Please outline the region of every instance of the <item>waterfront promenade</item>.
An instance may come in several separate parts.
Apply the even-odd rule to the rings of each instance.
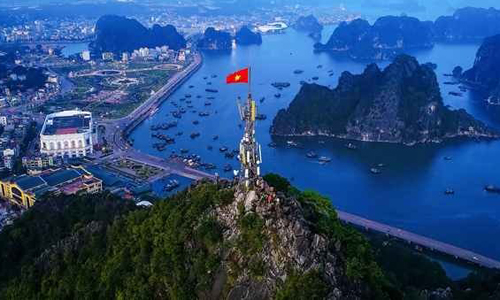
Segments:
[[[173,75],[164,86],[139,106],[131,113],[123,118],[110,120],[103,120],[99,122],[99,126],[104,126],[106,139],[113,149],[113,154],[98,161],[108,160],[120,157],[127,158],[149,165],[157,167],[163,170],[165,175],[174,174],[195,180],[199,180],[205,178],[215,179],[215,175],[188,167],[183,164],[173,160],[159,158],[142,152],[134,148],[129,144],[128,139],[129,134],[140,124],[155,113],[163,102],[192,75],[199,69],[202,63],[202,54],[196,53],[192,62],[183,70]]]

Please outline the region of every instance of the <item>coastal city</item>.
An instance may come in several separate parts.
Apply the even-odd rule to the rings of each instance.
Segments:
[[[147,27],[166,22],[173,25],[188,38],[183,49],[171,49],[167,44],[154,47],[141,47],[129,52],[110,51],[100,52],[87,48],[69,55],[64,54],[65,48],[72,48],[68,43],[89,44],[96,34],[96,19],[34,19],[9,27],[3,27],[0,33],[5,49],[17,52],[0,52],[3,61],[11,63],[14,67],[3,71],[0,91],[1,123],[3,127],[1,152],[3,160],[2,169],[4,173],[16,175],[2,182],[2,197],[9,199],[19,207],[28,208],[34,204],[36,198],[47,192],[77,193],[82,192],[100,192],[103,188],[118,194],[136,198],[141,202],[139,195],[147,195],[153,181],[172,173],[170,165],[159,166],[129,159],[118,159],[116,154],[125,151],[130,140],[120,141],[115,139],[127,139],[127,132],[154,112],[164,99],[193,72],[199,68],[201,57],[196,46],[196,35],[202,34],[209,27],[234,33],[245,24],[251,24],[252,29],[263,34],[278,34],[305,12],[301,9],[290,7],[285,10],[269,10],[262,14],[252,14],[248,16],[212,16],[194,15],[188,18],[168,10],[150,15],[141,15],[136,18]],[[357,15],[340,7],[327,14],[321,14],[323,24],[333,24],[354,19]],[[199,158],[181,151],[176,159],[188,167],[203,167],[208,170],[215,168],[213,164],[200,162]],[[158,133],[158,148],[165,149],[174,139]],[[153,130],[166,129],[177,126],[175,121],[156,126]],[[177,180],[169,180],[165,188],[170,191],[178,187]],[[186,171],[181,168],[178,172],[192,173],[189,177],[193,179],[201,178],[195,170]],[[42,178],[50,175],[62,179],[53,183]],[[226,157],[235,157],[235,152],[226,152]],[[114,126],[124,131],[116,134]],[[178,117],[185,112],[182,108],[178,112]],[[209,112],[200,112],[200,116],[206,116]],[[66,166],[78,164],[77,169]],[[230,171],[232,167],[227,166],[223,170]],[[194,107],[187,104],[186,109]]]
[[[0,241],[6,240],[0,251],[29,248],[18,236],[50,231],[50,240],[27,239],[35,254],[23,262],[24,249],[6,268],[14,272],[0,271],[0,299],[22,299],[20,291],[42,295],[40,299],[76,296],[66,280],[56,292],[36,278],[57,266],[50,280],[71,275],[65,269],[71,264],[85,277],[75,285],[91,284],[97,298],[132,298],[140,294],[145,298],[272,299],[313,299],[493,299],[500,294],[498,287],[489,289],[500,276],[500,242],[487,238],[500,233],[498,197],[500,190],[499,172],[491,166],[499,149],[500,62],[496,50],[500,51],[500,7],[461,7],[453,0],[426,21],[411,15],[433,12],[425,0],[406,6],[395,0],[383,5],[376,0],[354,4],[295,1],[240,1],[212,0],[193,4],[189,1],[139,3],[135,1],[85,1],[75,4],[36,3],[0,5]],[[125,274],[142,263],[152,269],[142,270],[144,289],[122,286]],[[403,282],[396,261],[414,270],[409,277],[417,278],[420,271],[434,274],[432,279]],[[104,266],[95,274],[77,269],[87,263]],[[125,245],[123,241],[143,230],[148,233]],[[112,265],[131,256],[130,267]],[[175,271],[163,278],[156,266]],[[37,229],[14,230],[38,221]],[[477,298],[480,287],[488,290],[486,298]],[[16,269],[33,261],[33,270]],[[31,272],[25,281],[11,281],[18,276],[25,276]],[[119,254],[118,245],[131,252]],[[11,255],[0,253],[0,263]],[[480,278],[491,284],[475,284]],[[158,241],[147,240],[157,233]]]

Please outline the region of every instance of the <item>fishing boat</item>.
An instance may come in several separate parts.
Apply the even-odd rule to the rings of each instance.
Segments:
[[[322,163],[326,163],[331,162],[332,159],[328,157],[324,156],[322,156],[317,160]]]
[[[279,88],[280,89],[289,87],[291,84],[288,82],[273,82],[271,85],[276,88]]]
[[[206,169],[204,170],[211,170],[216,169],[216,165],[211,163],[207,163],[202,166]]]
[[[347,145],[346,143],[346,148],[347,148],[351,150],[357,150],[357,146],[356,145],[352,143],[348,143]]]
[[[484,190],[491,193],[500,193],[500,187],[493,185],[488,185],[484,187]]]
[[[165,185],[164,190],[168,192],[172,191],[180,186],[180,183],[176,180],[169,180],[169,182]]]
[[[267,118],[268,117],[264,114],[257,114],[255,118],[255,119],[259,120],[263,121],[261,120],[266,120]]]
[[[444,193],[446,194],[444,195],[454,195],[455,193],[455,191],[453,189],[449,188],[447,189],[446,189]]]
[[[309,151],[306,155],[306,157],[311,158],[316,158],[319,156],[313,151]]]
[[[377,168],[371,168],[370,171],[371,173],[376,175],[381,174],[381,170]]]
[[[463,93],[459,92],[451,91],[448,93],[453,96],[462,97],[463,97]]]

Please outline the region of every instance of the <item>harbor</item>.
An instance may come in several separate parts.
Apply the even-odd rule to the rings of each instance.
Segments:
[[[289,30],[285,34],[265,36],[261,47],[238,47],[231,56],[214,53],[203,53],[203,66],[161,104],[158,112],[146,120],[130,134],[135,150],[165,159],[169,158],[173,151],[180,156],[182,148],[199,157],[209,168],[199,167],[202,171],[227,177],[233,174],[228,170],[240,168],[236,158],[228,159],[219,149],[226,146],[230,152],[237,144],[244,130],[238,124],[237,98],[246,94],[244,86],[225,86],[223,79],[225,75],[251,63],[255,74],[253,96],[259,103],[259,113],[268,117],[256,123],[256,131],[261,144],[264,163],[262,167],[263,174],[270,172],[278,173],[288,178],[300,189],[314,189],[329,197],[334,205],[341,210],[454,245],[467,248],[486,256],[500,260],[500,242],[489,242],[488,236],[500,234],[497,218],[500,213],[497,194],[484,191],[484,186],[500,184],[494,181],[500,174],[488,161],[496,161],[498,142],[463,142],[458,140],[443,144],[420,145],[408,147],[392,144],[377,144],[333,139],[326,137],[314,138],[304,137],[291,140],[303,147],[287,146],[287,140],[272,139],[268,133],[274,117],[279,110],[286,107],[300,89],[301,82],[312,83],[312,77],[319,77],[317,83],[334,88],[339,75],[345,70],[359,74],[365,67],[365,63],[337,60],[325,53],[315,54],[310,52],[308,36]],[[420,61],[439,61],[444,57],[450,58],[444,63],[439,63],[436,72],[441,83],[450,79],[442,74],[449,73],[458,64],[465,66],[473,63],[477,45],[437,45],[432,51],[417,53]],[[482,108],[470,91],[464,94],[465,102],[447,94],[457,86],[441,84],[444,102],[456,108],[463,108],[494,127],[494,111]],[[151,147],[157,140],[151,136],[150,126],[173,121],[178,121],[177,127],[164,132],[176,140],[162,152]],[[188,110],[180,119],[171,118],[170,110],[176,109],[171,101]],[[290,82],[290,87],[280,90],[281,98],[274,98],[278,90],[270,84],[275,82]],[[281,62],[282,69],[266,71],[265,67],[273,62]],[[220,93],[212,94],[205,92],[208,81]],[[211,112],[209,116],[202,118],[191,110]],[[288,51],[275,51],[283,45],[293,48],[293,55]],[[330,158],[331,162],[320,164],[317,159],[322,156]],[[450,53],[463,52],[462,58],[453,59]],[[307,158],[307,153],[313,151],[317,155],[316,159]],[[464,236],[457,228],[467,228],[469,234]],[[444,194],[446,189],[453,189],[454,196]],[[380,174],[371,173],[372,168],[379,169]],[[485,159],[480,161],[473,160],[479,155]],[[302,60],[291,63],[299,55]],[[205,101],[210,101],[212,105],[205,107]],[[298,69],[302,70],[302,74],[293,74]],[[487,228],[487,234],[479,228]],[[486,238],[489,246],[483,246]],[[256,60],[256,52],[261,53]]]

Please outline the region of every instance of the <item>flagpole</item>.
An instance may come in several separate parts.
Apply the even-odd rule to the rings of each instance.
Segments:
[[[248,67],[249,71],[249,81],[248,88],[249,98],[251,95],[251,66]]]

